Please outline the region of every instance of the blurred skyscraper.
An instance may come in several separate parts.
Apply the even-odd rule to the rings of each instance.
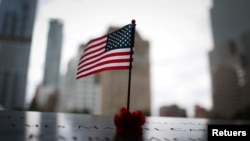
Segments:
[[[209,52],[210,66],[212,81],[213,104],[213,108],[212,112],[213,116],[228,118],[234,118],[238,112],[242,111],[247,108],[250,104],[250,37],[250,1],[246,0],[213,0],[213,7],[211,11],[211,17],[213,36],[214,44],[215,46],[213,50]]]
[[[149,42],[141,38],[137,32],[135,34],[135,40],[133,60],[132,67],[131,86],[130,109],[133,110],[141,110],[147,114],[151,113],[150,112],[150,73],[150,67],[149,46]],[[126,107],[127,103],[128,81],[128,70],[115,70],[113,71],[108,71],[102,72],[97,75],[97,82],[100,88],[102,97],[101,100],[101,113],[104,115],[113,115],[119,111],[121,107]],[[118,30],[118,28],[110,27],[108,33],[113,31]]]
[[[30,49],[32,38],[33,28],[36,11],[37,4],[37,0],[1,0],[0,3],[0,105],[2,105],[7,109],[24,109],[27,77],[27,72],[29,64]]]
[[[61,52],[62,46],[63,30],[63,26],[62,21],[61,21],[57,19],[51,19],[49,23],[49,27],[47,45],[46,56],[45,61],[44,72],[43,85],[52,87],[57,90],[59,89],[60,69]]]
[[[49,23],[49,27],[47,39],[47,45],[45,61],[44,68],[44,73],[42,85],[37,87],[37,90],[33,100],[33,102],[37,103],[37,108],[31,110],[37,110],[48,111],[52,112],[57,110],[58,103],[58,99],[60,96],[61,83],[60,70],[61,50],[62,49],[63,29],[63,24],[61,20],[57,19],[50,19]]]

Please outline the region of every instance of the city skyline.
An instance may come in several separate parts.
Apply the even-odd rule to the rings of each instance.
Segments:
[[[207,109],[211,108],[211,100],[210,81],[207,52],[213,47],[211,35],[209,13],[211,6],[211,0],[201,2],[197,0],[186,2],[181,0],[177,1],[165,1],[161,0],[156,3],[152,1],[120,2],[112,1],[104,1],[112,5],[101,7],[106,4],[101,1],[84,1],[76,0],[73,2],[66,0],[56,0],[50,1],[46,0],[42,0],[39,4],[35,25],[35,28],[32,45],[32,53],[30,58],[29,83],[27,94],[27,101],[29,101],[34,92],[34,87],[37,86],[43,75],[39,70],[43,70],[43,60],[44,49],[46,45],[46,35],[48,27],[48,18],[58,18],[63,20],[65,24],[65,34],[63,44],[61,70],[61,74],[65,74],[68,60],[74,56],[76,49],[81,43],[85,43],[90,39],[103,34],[109,26],[122,26],[131,22],[132,19],[135,19],[137,24],[136,29],[144,39],[149,40],[150,44],[151,71],[151,105],[152,115],[158,115],[158,111],[159,107],[165,105],[178,104],[181,108],[186,107],[188,116],[193,116],[194,112],[194,107],[197,103]],[[99,16],[103,14],[108,16]],[[124,7],[116,7],[122,5]],[[37,58],[38,55],[42,57]],[[102,10],[107,9],[105,12]]]

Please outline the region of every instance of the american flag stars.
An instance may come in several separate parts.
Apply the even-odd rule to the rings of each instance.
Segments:
[[[131,47],[131,39],[132,25],[126,25],[128,26],[124,26],[122,29],[109,34],[107,39],[108,41],[105,52],[115,49],[122,48],[127,48]]]

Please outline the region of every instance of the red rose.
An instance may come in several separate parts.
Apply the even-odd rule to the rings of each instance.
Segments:
[[[145,122],[145,117],[143,113],[139,110],[138,111],[130,112],[125,108],[121,108],[120,110],[120,114],[115,114],[114,119],[114,123],[116,127],[116,134],[121,135],[141,135],[142,133],[142,126]]]

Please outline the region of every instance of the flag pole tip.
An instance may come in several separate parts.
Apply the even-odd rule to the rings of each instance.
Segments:
[[[132,19],[132,24],[135,24],[136,23],[135,19]]]

